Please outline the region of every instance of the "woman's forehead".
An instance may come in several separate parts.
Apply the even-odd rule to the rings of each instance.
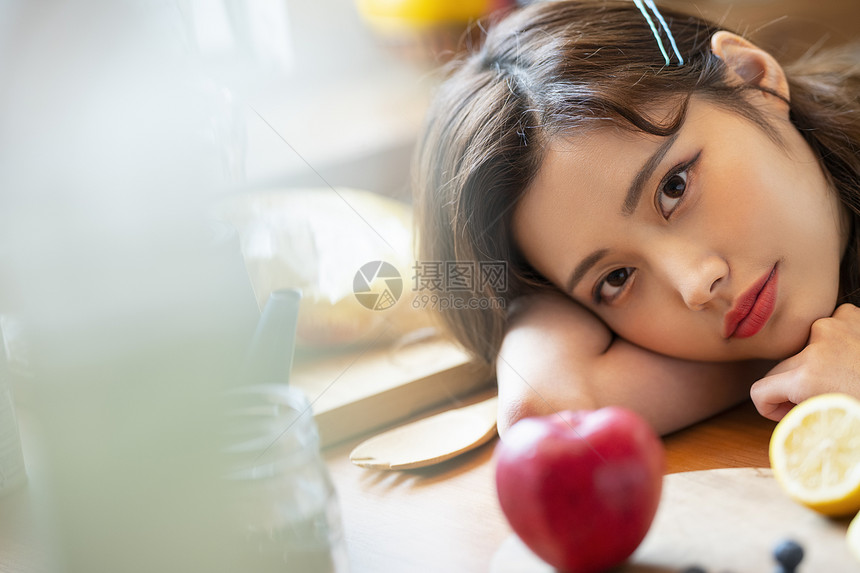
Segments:
[[[604,180],[608,177],[633,173],[666,140],[666,136],[657,135],[640,130],[629,124],[623,124],[616,120],[606,119],[588,126],[558,132],[547,139],[541,164],[533,181],[526,191],[526,195],[544,184],[558,185],[558,179],[569,182],[579,180],[585,181],[597,178]],[[685,110],[678,102],[665,102],[648,109],[641,114],[648,121],[656,125],[669,125],[675,123],[678,114],[683,111],[684,115],[676,132],[680,134],[690,117],[705,114],[714,106],[709,101],[692,96]]]
[[[527,190],[523,200],[528,200],[530,195],[541,194],[562,188],[573,190],[578,187],[594,188],[595,184],[604,188],[619,179],[631,179],[635,173],[665,138],[642,132],[612,126],[594,129],[575,135],[569,134],[564,137],[555,138],[547,143],[543,160],[535,178]]]

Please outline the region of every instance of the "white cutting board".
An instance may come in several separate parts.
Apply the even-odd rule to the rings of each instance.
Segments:
[[[712,573],[771,573],[776,565],[771,550],[781,539],[792,538],[803,546],[805,555],[797,573],[841,573],[860,572],[860,562],[851,555],[845,541],[848,519],[835,520],[824,517],[790,500],[776,482],[770,469],[736,468],[681,473],[666,475],[660,506],[649,533],[628,563],[616,569],[613,573],[678,573],[688,566],[697,565]],[[555,570],[538,558],[513,535],[504,541],[494,557],[490,569],[491,573],[548,573]]]

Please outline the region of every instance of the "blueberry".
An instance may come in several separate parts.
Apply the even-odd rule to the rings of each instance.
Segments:
[[[803,559],[804,552],[802,547],[795,541],[788,539],[781,542],[774,548],[773,555],[776,560],[787,573],[792,572]]]

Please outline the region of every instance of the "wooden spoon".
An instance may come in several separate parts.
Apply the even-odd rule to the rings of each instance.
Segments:
[[[388,431],[362,442],[350,454],[351,461],[357,465],[371,469],[400,470],[419,468],[439,463],[476,448],[496,436],[497,396],[463,407],[446,411]]]

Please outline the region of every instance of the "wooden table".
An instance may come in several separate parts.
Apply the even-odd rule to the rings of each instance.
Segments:
[[[385,472],[363,469],[352,465],[348,458],[349,452],[361,439],[355,439],[327,449],[325,453],[339,496],[352,573],[374,573],[392,571],[400,573],[433,571],[458,572],[487,572],[492,556],[511,531],[497,503],[492,456],[495,441],[460,457],[435,467],[404,472]],[[668,473],[730,467],[769,467],[767,448],[774,423],[758,415],[751,403],[744,404],[665,438]]]

